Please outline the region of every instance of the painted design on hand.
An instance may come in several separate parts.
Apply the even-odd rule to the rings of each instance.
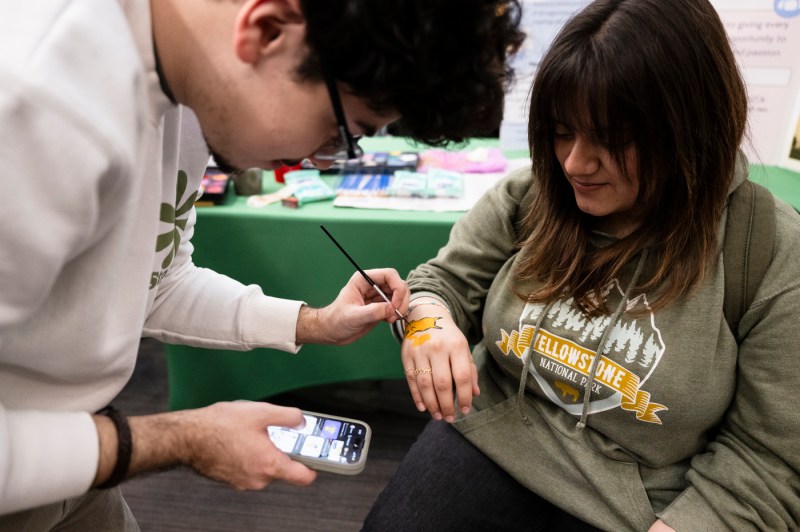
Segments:
[[[442,329],[437,324],[436,320],[441,319],[441,317],[426,317],[410,321],[405,331],[405,338],[411,338],[414,334],[432,329]]]

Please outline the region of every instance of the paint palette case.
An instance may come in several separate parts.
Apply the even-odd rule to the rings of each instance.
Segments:
[[[198,205],[219,204],[224,202],[230,180],[229,175],[214,167],[207,168],[201,183],[201,189],[202,193],[196,202]]]

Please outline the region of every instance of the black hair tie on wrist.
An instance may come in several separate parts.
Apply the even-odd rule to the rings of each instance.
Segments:
[[[132,439],[129,425],[126,417],[122,415],[120,411],[110,405],[97,412],[97,413],[109,417],[115,425],[118,437],[117,460],[113,470],[109,478],[102,484],[96,487],[99,489],[108,489],[116,486],[124,480],[128,473],[132,452]]]

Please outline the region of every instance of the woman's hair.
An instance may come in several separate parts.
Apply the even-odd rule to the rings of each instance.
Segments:
[[[322,79],[322,63],[354,94],[363,98],[374,111],[397,111],[401,116],[399,125],[403,134],[430,145],[441,145],[451,141],[460,142],[472,136],[481,136],[497,128],[502,117],[504,91],[511,80],[512,71],[506,61],[522,42],[524,35],[519,28],[521,10],[517,0],[300,0],[308,28],[306,39],[311,52],[297,69],[301,79]]]
[[[529,143],[538,193],[524,222],[521,260],[516,273],[518,281],[534,280],[543,284],[531,294],[519,294],[534,302],[545,302],[566,295],[574,297],[581,309],[591,315],[607,312],[604,303],[593,298],[646,246],[656,266],[645,270],[637,287],[642,290],[658,290],[652,308],[660,308],[686,294],[705,277],[716,258],[718,228],[746,125],[746,92],[723,26],[708,0],[597,0],[571,19],[557,36],[540,63],[532,88],[529,127]],[[638,229],[608,247],[594,249],[590,244],[590,217],[578,209],[573,191],[553,151],[556,121],[601,140],[623,173],[626,148],[635,147],[639,188],[635,209],[644,219]]]

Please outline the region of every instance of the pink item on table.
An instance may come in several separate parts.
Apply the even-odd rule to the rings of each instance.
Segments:
[[[507,166],[507,160],[499,148],[476,148],[470,150],[450,151],[439,149],[431,149],[423,151],[420,155],[419,171],[423,172],[430,168],[438,168],[466,173],[495,173],[504,171]]]

